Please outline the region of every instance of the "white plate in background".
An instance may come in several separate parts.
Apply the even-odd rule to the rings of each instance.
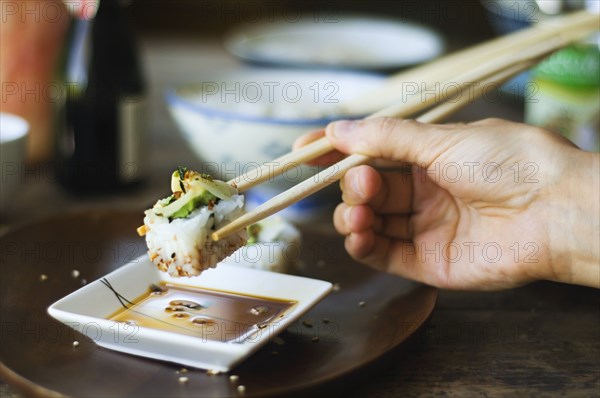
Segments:
[[[293,276],[223,264],[204,272],[200,276],[192,278],[173,278],[157,269],[145,255],[104,276],[112,288],[107,287],[100,279],[88,284],[51,305],[47,310],[50,315],[91,339],[97,344],[106,348],[135,355],[157,359],[193,367],[221,371],[228,371],[284,330],[329,293],[332,287],[331,283],[303,277]],[[144,294],[152,284],[156,285],[166,282],[213,290],[224,291],[241,295],[267,297],[296,302],[283,316],[263,329],[258,329],[240,341],[230,342],[215,341],[168,331],[143,327],[126,328],[124,324],[107,319],[123,307],[115,292],[132,301]]]
[[[295,21],[280,20],[273,23],[245,24],[237,28],[226,37],[225,46],[235,56],[248,61],[279,65],[309,67],[313,66],[361,69],[394,69],[418,64],[435,58],[443,52],[444,47],[442,37],[430,28],[407,21],[380,18],[343,15],[333,15],[329,18],[321,18],[316,21],[311,16]]]

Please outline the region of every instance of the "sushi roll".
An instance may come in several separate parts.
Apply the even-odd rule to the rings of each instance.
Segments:
[[[243,214],[244,198],[238,192],[236,188],[222,181],[212,179],[210,176],[183,168],[179,168],[172,174],[171,183],[172,194],[168,197],[157,201],[153,207],[145,211],[144,225],[138,228],[138,233],[146,239],[150,259],[160,270],[174,277],[188,277],[198,275],[206,269],[211,268],[238,249],[247,243],[247,231],[241,230],[215,242],[210,238],[211,233]]]
[[[277,216],[272,216],[248,227],[248,243],[222,262],[225,263],[245,267],[289,274],[297,273],[300,267],[301,241],[301,233],[294,225]]]

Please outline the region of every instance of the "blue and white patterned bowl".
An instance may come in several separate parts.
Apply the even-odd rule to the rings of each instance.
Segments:
[[[382,83],[383,77],[378,75],[354,72],[271,69],[245,69],[241,71],[221,72],[203,78],[197,82],[168,91],[166,97],[171,113],[189,144],[202,161],[226,166],[226,171],[234,171],[248,165],[267,162],[289,151],[295,139],[306,132],[322,128],[334,120],[345,118],[357,118],[365,115],[348,114],[343,111],[343,103]]]
[[[290,151],[295,139],[305,133],[323,128],[332,120],[362,117],[366,115],[348,113],[343,107],[344,103],[381,84],[385,80],[383,76],[368,73],[354,72],[281,69],[250,68],[236,71],[215,72],[213,76],[204,76],[194,83],[167,91],[166,98],[171,114],[190,146],[202,162],[202,171],[226,180],[241,174],[260,164],[271,161]],[[281,191],[313,175],[316,171],[314,167],[302,166],[287,173],[269,185],[276,191]]]

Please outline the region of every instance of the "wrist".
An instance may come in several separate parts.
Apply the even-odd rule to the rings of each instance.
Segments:
[[[554,194],[550,195],[552,211],[548,221],[548,229],[551,258],[550,274],[545,279],[574,284],[590,286],[600,288],[600,154],[573,150],[568,165],[559,178],[559,182],[553,187]]]

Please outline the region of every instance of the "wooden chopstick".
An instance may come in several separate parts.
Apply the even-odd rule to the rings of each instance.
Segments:
[[[328,186],[332,183],[339,180],[350,168],[367,163],[371,160],[368,156],[360,154],[353,154],[338,162],[314,176],[278,195],[216,231],[212,233],[211,238],[216,241],[232,233],[255,223]],[[497,73],[479,84],[473,83],[471,96],[462,96],[455,102],[444,102],[416,119],[424,123],[431,123],[439,121],[455,112],[483,94],[488,84],[503,82],[535,64],[538,60],[527,60],[509,67]]]
[[[516,64],[521,64],[530,60],[538,59],[566,45],[579,36],[572,34],[568,36],[554,35],[537,44],[531,48],[527,48],[517,52],[508,53],[496,58],[492,58],[471,69],[467,69],[455,75],[451,81],[438,85],[436,90],[432,90],[431,94],[422,98],[418,96],[409,97],[407,101],[400,101],[368,116],[365,118],[384,117],[406,117],[420,112],[438,102],[442,102],[440,98],[442,94],[447,99],[452,97],[474,82],[478,82]],[[229,181],[231,185],[236,186],[239,192],[244,192],[249,189],[279,175],[293,167],[319,157],[333,149],[328,140],[322,138],[296,151],[284,155],[249,171]]]
[[[598,15],[585,11],[578,11],[567,15],[553,18],[532,27],[456,52],[449,54],[423,65],[396,74],[387,79],[383,85],[367,92],[353,100],[346,103],[345,109],[350,114],[365,114],[385,107],[397,100],[403,88],[408,89],[406,83],[421,85],[429,92],[433,83],[447,81],[463,71],[466,65],[477,65],[510,53],[522,51],[539,42],[557,37],[561,38],[567,42],[571,42],[584,38],[591,32],[598,29]],[[419,95],[419,90],[413,94]]]

